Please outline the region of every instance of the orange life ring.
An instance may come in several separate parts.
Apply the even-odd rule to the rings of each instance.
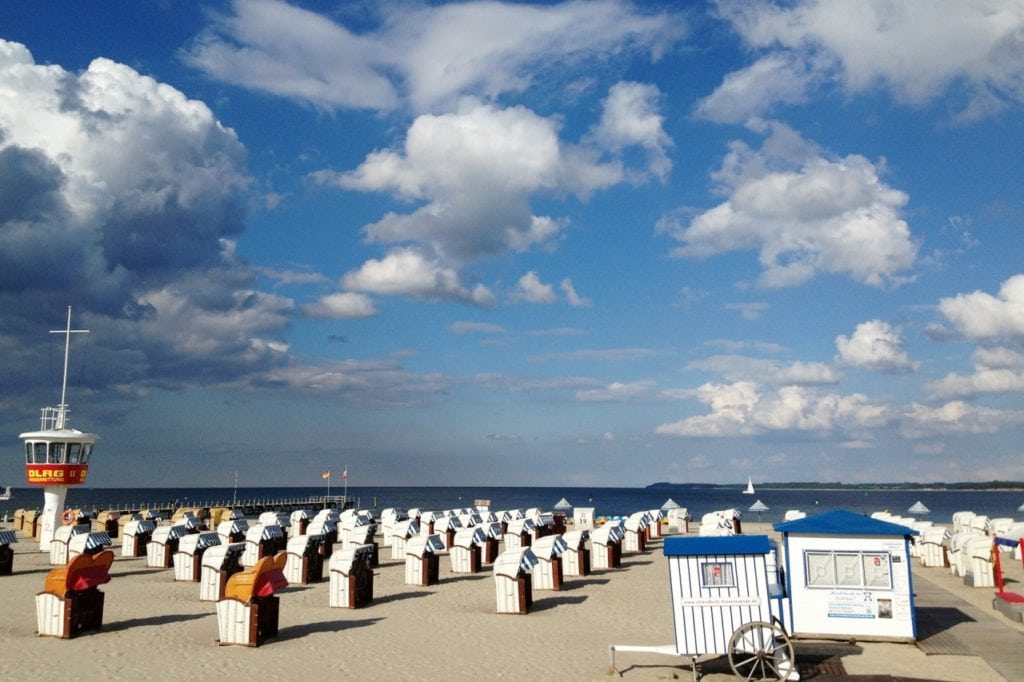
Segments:
[[[64,525],[71,525],[77,520],[78,514],[72,510],[68,509],[62,513],[61,518]]]

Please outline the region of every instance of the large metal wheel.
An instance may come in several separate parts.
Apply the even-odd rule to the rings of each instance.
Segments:
[[[754,621],[745,624],[735,631],[730,639],[728,653],[730,666],[735,675],[746,680],[787,680],[795,670],[794,648],[788,636],[780,624]]]

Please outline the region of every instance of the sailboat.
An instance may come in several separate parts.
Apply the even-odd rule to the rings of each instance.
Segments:
[[[752,478],[748,477],[748,482],[747,486],[743,492],[744,494],[755,495],[755,490],[752,482]]]

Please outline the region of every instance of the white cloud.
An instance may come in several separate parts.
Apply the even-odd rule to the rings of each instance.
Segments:
[[[338,292],[321,297],[316,303],[304,307],[303,311],[310,317],[340,319],[358,318],[374,316],[376,312],[372,299],[365,295],[351,292]]]
[[[830,365],[819,362],[800,362],[786,363],[738,355],[719,355],[688,363],[687,368],[719,373],[731,382],[744,380],[779,385],[821,385],[838,383],[841,375]]]
[[[773,54],[762,58],[750,66],[728,75],[723,82],[712,94],[699,102],[696,110],[698,115],[713,121],[723,123],[741,123],[753,116],[758,116],[768,112],[777,103],[796,104],[806,100],[806,91],[811,74],[801,61],[788,54]]]
[[[906,438],[925,438],[942,435],[963,434],[996,433],[1003,425],[1024,423],[1024,412],[1007,411],[969,404],[963,401],[955,400],[936,407],[932,407],[915,403],[906,408],[902,416],[901,431]]]
[[[952,298],[940,299],[939,310],[961,335],[976,340],[1010,339],[1024,341],[1024,275],[1016,275],[1004,281],[997,296],[978,291],[968,294],[960,294]]]
[[[755,382],[742,381],[729,384],[706,383],[696,390],[695,396],[711,409],[708,414],[689,417],[657,426],[656,433],[667,436],[692,437],[721,437],[742,436],[775,431],[828,432],[839,429],[856,429],[883,425],[891,419],[888,408],[872,403],[862,394],[841,395],[832,393],[822,394],[813,389],[797,386],[784,386],[771,393],[762,393]]]
[[[409,405],[420,404],[437,396],[452,385],[452,379],[436,373],[417,374],[407,371],[394,361],[370,360],[348,360],[321,366],[307,366],[291,365],[275,369],[266,373],[264,380],[268,386],[286,386],[297,391],[323,395],[336,395],[353,404],[379,405]]]
[[[560,219],[533,215],[528,200],[533,193],[575,191],[581,195],[619,183],[623,173],[617,163],[604,163],[560,144],[557,124],[521,107],[499,109],[467,99],[454,114],[419,116],[408,130],[403,150],[374,151],[356,170],[341,174],[323,170],[313,175],[318,181],[360,191],[390,192],[405,200],[426,202],[409,214],[390,213],[364,229],[370,242],[393,243],[414,242],[447,263],[458,265],[510,251],[522,252],[554,239],[566,224]]]
[[[740,303],[730,303],[723,305],[726,310],[738,311],[744,320],[752,321],[760,319],[764,311],[768,310],[770,306],[766,303],[762,302],[742,302]]]
[[[248,88],[298,100],[326,108],[347,107],[387,110],[397,106],[400,96],[384,71],[390,61],[385,50],[372,36],[359,36],[320,15],[274,0],[236,0],[231,16],[215,16],[212,26],[196,39],[185,55],[186,62],[212,77]]]
[[[872,320],[857,325],[851,338],[844,335],[837,336],[835,341],[839,354],[838,360],[845,364],[872,371],[893,372],[916,371],[918,364],[910,360],[902,345],[902,340],[898,332],[889,324],[880,320]]]
[[[482,334],[504,334],[507,330],[502,326],[490,323],[473,322],[463,321],[455,321],[448,327],[454,333],[460,335],[477,333]]]
[[[615,152],[620,152],[625,148],[637,145],[648,151],[648,168],[658,178],[664,180],[673,166],[666,152],[672,145],[672,141],[663,128],[663,117],[658,110],[659,90],[654,85],[631,82],[620,82],[613,86],[604,102],[602,118],[592,133],[600,145]]]
[[[560,287],[570,305],[574,307],[588,307],[592,305],[592,301],[587,298],[579,296],[572,282],[569,278],[564,278],[561,283]]]
[[[965,376],[953,372],[930,386],[932,396],[939,398],[969,398],[986,393],[1024,393],[1024,354],[1004,347],[996,348],[981,348],[975,351],[974,358],[975,370],[973,374]]]
[[[803,0],[783,6],[770,2],[746,2],[742,0],[719,0],[719,10],[751,48],[764,53],[756,64],[728,77],[719,89],[702,103],[702,112],[716,120],[741,120],[747,115],[759,115],[775,101],[800,101],[804,88],[814,83],[835,83],[852,94],[883,87],[901,101],[917,106],[941,96],[953,82],[966,84],[973,97],[960,116],[968,118],[982,115],[1011,102],[1024,102],[1024,87],[1018,77],[1024,68],[1024,55],[1015,46],[1024,24],[1024,10],[1019,3],[967,3],[956,0],[924,0],[893,3],[882,0]]]
[[[272,0],[235,1],[230,15],[216,17],[207,31],[198,37],[187,53],[187,61],[211,76],[235,84],[327,108],[351,107],[390,110],[405,98],[415,111],[434,110],[452,105],[461,95],[469,93],[493,98],[530,87],[533,74],[552,63],[586,69],[588,61],[631,50],[648,50],[655,57],[684,31],[678,16],[643,14],[622,1],[567,2],[545,7],[496,2],[468,2],[429,7],[382,8],[383,22],[359,35],[324,16]]]
[[[584,389],[576,392],[576,400],[583,402],[628,402],[654,400],[658,397],[657,384],[652,381],[638,381],[634,382],[614,382],[602,387]]]
[[[235,260],[235,244],[244,227],[244,194],[251,184],[245,170],[246,151],[233,131],[219,123],[205,103],[190,99],[177,89],[109,59],[96,58],[81,72],[72,73],[57,65],[37,65],[27,47],[0,39],[0,285],[0,299],[9,328],[34,333],[37,321],[71,302],[97,336],[113,340],[94,358],[93,383],[139,394],[154,386],[177,388],[200,379],[211,386],[246,382],[266,369],[287,362],[288,345],[281,339],[294,314],[293,300],[258,291],[259,271]]]
[[[906,194],[882,183],[879,168],[860,155],[829,159],[783,124],[773,123],[766,125],[770,133],[759,151],[749,148],[744,142],[734,142],[716,177],[727,200],[683,223],[684,215],[665,217],[658,227],[684,244],[673,251],[673,255],[704,258],[732,251],[758,249],[763,270],[759,283],[767,288],[799,285],[820,274],[845,274],[862,283],[878,287],[901,282],[901,272],[913,266],[917,248],[899,211],[907,200]]]
[[[516,292],[512,295],[515,300],[533,303],[553,303],[556,299],[553,287],[542,282],[534,271],[529,271],[518,280]]]
[[[344,289],[388,295],[402,295],[431,300],[458,300],[482,306],[493,305],[494,296],[484,285],[478,285],[471,290],[463,285],[457,272],[425,257],[412,248],[394,249],[381,260],[372,259],[367,261],[357,270],[345,274],[341,282]]]

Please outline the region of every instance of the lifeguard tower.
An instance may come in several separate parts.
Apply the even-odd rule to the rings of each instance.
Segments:
[[[68,487],[86,483],[89,460],[98,436],[92,433],[86,433],[70,427],[68,416],[67,391],[68,363],[71,335],[88,331],[71,328],[71,309],[69,305],[66,329],[51,332],[65,335],[64,369],[60,404],[56,407],[46,407],[42,409],[40,430],[22,433],[19,437],[24,441],[27,483],[44,489],[44,503],[39,526],[39,551],[48,552],[56,530],[61,525],[70,525],[77,521],[73,514],[65,513],[64,505]]]

